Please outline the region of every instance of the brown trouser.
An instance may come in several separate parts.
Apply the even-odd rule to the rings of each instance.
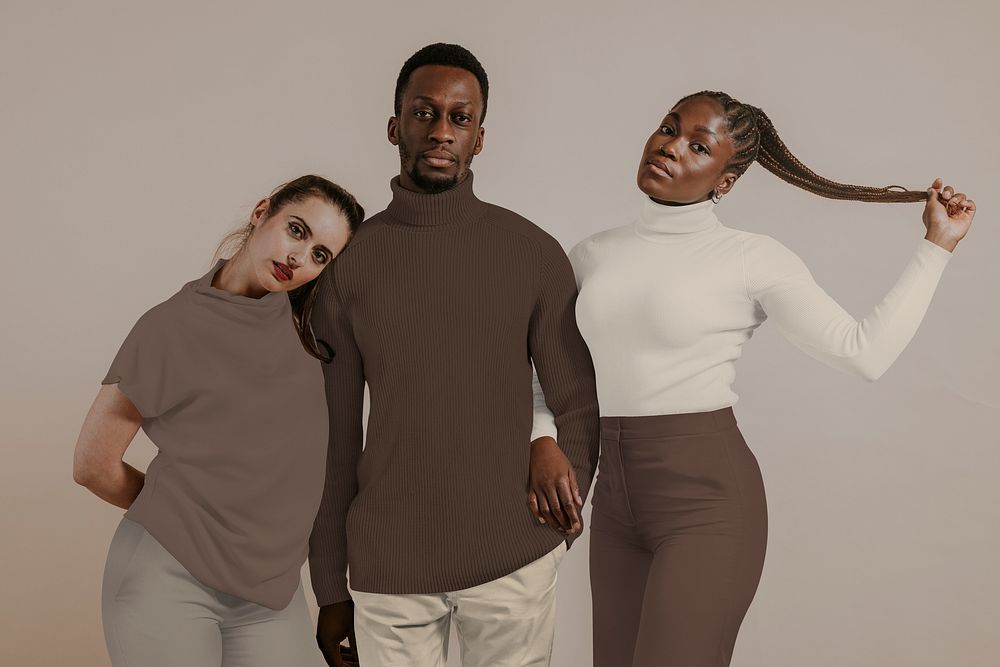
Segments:
[[[730,407],[711,412],[633,417],[601,417],[602,437],[598,476],[594,489],[590,542],[590,574],[593,599],[594,667],[717,667],[729,665],[739,627],[755,593],[761,575],[766,545],[767,519],[763,485],[757,462],[741,435]]]

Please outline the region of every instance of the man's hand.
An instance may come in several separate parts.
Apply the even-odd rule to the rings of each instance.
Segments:
[[[336,667],[348,667],[342,659],[340,645],[343,639],[347,638],[352,649],[356,650],[357,646],[354,629],[354,604],[352,600],[347,600],[322,606],[319,612],[316,637],[320,649],[328,665]]]
[[[546,523],[561,531],[570,534],[578,533],[583,526],[578,512],[583,506],[574,469],[553,438],[546,436],[534,440],[531,444],[528,503],[532,511],[541,523]]]

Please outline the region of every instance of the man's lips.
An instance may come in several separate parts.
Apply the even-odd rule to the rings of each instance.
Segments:
[[[453,155],[445,151],[429,151],[421,154],[422,158],[429,166],[441,168],[450,166],[457,161]]]
[[[653,173],[661,176],[665,176],[669,178],[673,178],[672,172],[670,171],[665,162],[661,162],[653,159],[646,160],[646,164],[650,166]]]
[[[293,271],[285,264],[277,262],[273,262],[274,268],[275,266],[274,274],[279,280],[284,281],[291,280],[293,276]]]

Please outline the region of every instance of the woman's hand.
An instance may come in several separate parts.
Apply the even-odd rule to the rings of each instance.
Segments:
[[[951,186],[942,187],[942,180],[938,177],[928,190],[929,196],[923,214],[923,221],[927,229],[926,239],[951,252],[969,230],[976,210],[975,204],[971,199],[967,199],[964,193],[955,193]]]
[[[580,531],[583,526],[578,513],[583,506],[574,469],[553,438],[545,436],[532,441],[531,446],[528,504],[532,511],[541,523],[546,523],[565,533],[574,534]]]

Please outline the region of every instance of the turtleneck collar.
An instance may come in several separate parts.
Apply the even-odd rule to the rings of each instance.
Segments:
[[[214,277],[229,259],[220,258],[210,270],[205,275],[189,284],[193,293],[209,298],[236,305],[242,308],[252,309],[256,312],[282,314],[290,305],[286,292],[269,292],[260,298],[256,298],[235,294],[211,285]]]
[[[479,218],[485,211],[485,204],[473,194],[473,173],[469,171],[467,177],[456,186],[443,192],[432,194],[414,192],[406,189],[400,185],[398,176],[392,178],[390,182],[393,197],[386,209],[387,213],[402,224],[414,227],[432,227]]]
[[[639,219],[636,223],[635,229],[638,235],[649,240],[660,241],[680,237],[684,235],[712,230],[721,225],[714,212],[715,204],[711,199],[693,204],[674,206],[660,204],[643,194],[643,202]]]

